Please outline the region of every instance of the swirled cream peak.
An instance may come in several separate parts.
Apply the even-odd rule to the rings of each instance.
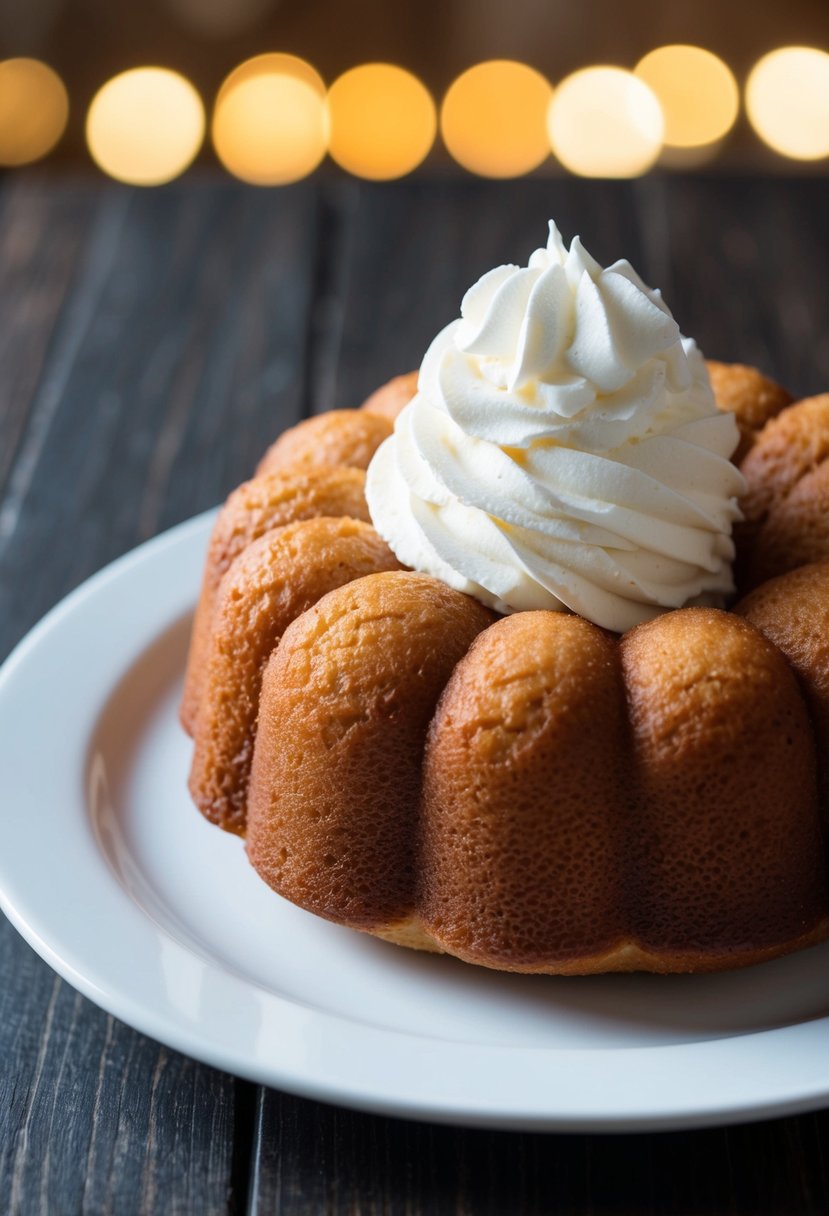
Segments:
[[[416,396],[398,417],[393,435],[378,450],[368,470],[367,497],[373,523],[402,563],[431,575],[501,611],[568,608],[616,632],[691,601],[713,603],[731,591],[732,529],[743,481],[729,459],[739,439],[734,417],[716,409],[703,358],[692,340],[684,338],[660,294],[647,287],[626,260],[603,269],[575,237],[568,251],[552,222],[547,247],[533,253],[526,268],[507,264],[489,271],[465,294],[460,318],[438,333],[422,361]]]

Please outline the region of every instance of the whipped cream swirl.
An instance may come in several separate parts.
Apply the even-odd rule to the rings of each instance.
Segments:
[[[393,435],[379,448],[367,472],[367,498],[373,524],[403,564],[436,577],[501,612],[535,609],[569,609],[610,630],[623,631],[663,610],[691,603],[715,603],[733,590],[731,530],[744,480],[729,459],[739,441],[735,418],[716,408],[703,358],[693,341],[683,336],[659,292],[648,288],[626,260],[603,269],[575,237],[568,251],[552,222],[547,247],[532,254],[527,267],[503,265],[485,274],[464,296],[460,318],[438,333],[421,364],[417,394],[397,419]]]

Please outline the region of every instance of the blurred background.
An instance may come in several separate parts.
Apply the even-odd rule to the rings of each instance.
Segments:
[[[212,165],[245,182],[271,187],[301,179],[327,165],[364,179],[391,180],[418,170],[499,178],[569,174],[597,177],[636,177],[655,168],[824,174],[829,163],[829,5],[826,0],[624,0],[256,0],[0,0],[0,165],[10,168],[37,162],[76,167],[147,187],[174,179],[195,165]]]

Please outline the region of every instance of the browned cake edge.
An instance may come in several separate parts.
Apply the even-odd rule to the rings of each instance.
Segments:
[[[829,917],[824,918],[810,930],[798,937],[768,947],[718,954],[703,955],[699,952],[656,953],[643,949],[633,940],[622,940],[610,951],[551,966],[537,965],[510,965],[500,962],[496,968],[480,958],[467,958],[459,951],[449,951],[427,932],[419,917],[413,915],[403,921],[370,929],[358,928],[389,943],[426,952],[448,954],[467,962],[493,970],[532,974],[585,976],[612,972],[619,973],[642,971],[662,974],[718,972],[749,966],[768,961],[829,940]]]

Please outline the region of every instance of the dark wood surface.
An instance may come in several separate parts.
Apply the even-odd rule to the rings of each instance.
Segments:
[[[387,377],[416,365],[433,333],[455,315],[464,288],[495,262],[525,260],[554,214],[567,237],[579,232],[600,260],[628,256],[647,280],[660,284],[680,323],[712,357],[758,364],[801,395],[829,388],[829,185],[824,181],[660,177],[612,185],[558,179],[501,185],[456,179],[371,187],[333,177],[279,191],[256,191],[208,177],[145,193],[86,179],[49,178],[30,173],[0,180],[0,658],[62,595],[135,543],[217,502],[246,475],[276,432],[309,412],[357,403]],[[618,1137],[509,1134],[418,1125],[336,1109],[241,1082],[169,1051],[105,1014],[59,981],[4,920],[0,924],[0,1211],[16,1213],[359,1213],[363,1216],[446,1213],[829,1213],[829,1112],[728,1129]]]

